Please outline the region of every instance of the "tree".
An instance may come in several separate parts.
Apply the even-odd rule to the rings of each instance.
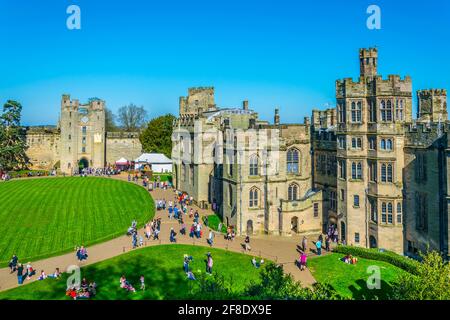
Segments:
[[[136,131],[142,128],[145,124],[147,117],[147,113],[143,106],[139,107],[133,104],[129,104],[129,105],[121,107],[118,111],[118,120],[120,125],[124,130],[129,132]]]
[[[112,111],[108,108],[106,108],[105,111],[105,129],[107,132],[116,131],[117,129],[116,123],[115,121],[116,117]]]
[[[394,298],[400,300],[446,300],[450,299],[450,265],[444,261],[438,252],[433,251],[425,254],[421,254],[423,261],[418,265],[416,274],[406,273],[399,276],[398,281],[394,286],[393,291]]]
[[[142,145],[145,152],[151,152],[162,153],[170,158],[172,150],[172,136],[173,122],[176,118],[171,114],[166,114],[166,115],[155,118],[150,121],[145,129],[140,136],[140,140]]]
[[[24,129],[20,125],[22,107],[20,103],[12,100],[8,100],[3,107],[3,112],[0,118],[0,169],[11,170],[19,168],[21,169],[26,168],[29,159],[26,154],[27,147]]]

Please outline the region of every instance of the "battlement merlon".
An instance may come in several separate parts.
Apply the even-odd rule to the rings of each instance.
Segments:
[[[79,104],[79,100],[77,99],[75,99],[71,100],[70,94],[63,94],[62,96],[61,103],[61,107],[64,108],[69,108],[75,110],[78,108]]]
[[[353,81],[353,78],[345,78],[336,81],[336,98],[356,97],[364,97],[377,95],[384,96],[399,96],[412,97],[412,80],[410,76],[406,76],[402,78],[398,75],[389,75],[384,80],[381,75],[377,75],[369,80],[361,76],[357,81]]]
[[[359,50],[360,68],[360,76],[365,78],[366,77],[375,77],[377,74],[378,56],[378,52],[377,48],[362,48]]]
[[[213,86],[209,87],[194,87],[188,88],[188,94],[189,96],[194,95],[200,93],[208,93],[214,95],[214,90],[215,90]]]
[[[425,89],[421,90],[418,90],[417,93],[417,97],[427,97],[435,95],[436,96],[447,96],[447,92],[446,89]]]

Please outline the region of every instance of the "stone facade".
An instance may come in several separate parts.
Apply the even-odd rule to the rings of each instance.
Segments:
[[[105,102],[98,99],[93,99],[86,104],[80,104],[78,100],[71,100],[69,95],[62,95],[61,111],[59,124],[57,128],[28,128],[27,133],[28,154],[32,169],[42,169],[49,170],[57,167],[62,173],[71,174],[76,172],[81,164],[85,167],[102,168],[115,162],[122,157],[132,160],[136,158],[141,154],[142,149],[138,133],[106,132],[105,127]]]
[[[276,110],[273,125],[258,119],[257,113],[249,109],[248,102],[244,100],[242,108],[220,108],[210,103],[206,111],[202,106],[195,108],[201,99],[194,99],[188,96],[180,98],[180,117],[174,122],[174,150],[172,156],[174,161],[175,187],[189,193],[200,206],[208,207],[214,202],[217,206],[216,211],[221,215],[226,224],[235,226],[238,232],[247,234],[264,233],[287,235],[319,233],[322,228],[322,191],[313,189],[310,158],[311,140],[310,136],[311,128],[309,119],[305,119],[305,124],[280,124],[278,110]],[[188,90],[190,95],[193,91],[197,97],[208,96],[215,91],[211,88],[196,88]]]
[[[261,233],[287,235],[318,233],[333,225],[337,227],[340,239],[353,246],[378,247],[413,255],[430,247],[448,256],[449,212],[450,144],[446,91],[441,89],[418,90],[417,119],[413,119],[412,79],[408,76],[389,75],[386,79],[377,74],[378,49],[370,48],[359,51],[360,76],[355,82],[351,77],[336,81],[336,108],[324,110],[313,110],[311,123],[306,117],[303,124],[281,124],[278,109],[276,109],[273,124],[258,119],[258,114],[249,109],[248,102],[244,101],[242,108],[223,109],[214,104],[214,88],[190,88],[187,97],[180,97],[180,116],[174,123],[174,143],[175,185],[180,190],[186,191],[205,208],[214,203],[225,224],[235,226],[240,233]],[[277,141],[264,146],[263,139]]]

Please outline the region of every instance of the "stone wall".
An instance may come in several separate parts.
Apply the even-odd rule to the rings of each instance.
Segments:
[[[111,165],[121,158],[125,158],[130,161],[132,161],[139,157],[142,153],[142,146],[139,137],[139,133],[129,133],[111,132],[107,132],[106,139],[106,165],[112,164]]]

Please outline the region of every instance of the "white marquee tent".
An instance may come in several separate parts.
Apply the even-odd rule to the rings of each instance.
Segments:
[[[139,169],[143,166],[148,164],[153,172],[162,173],[172,173],[172,160],[167,157],[163,154],[159,153],[145,153],[138,157],[135,161],[135,169]]]

